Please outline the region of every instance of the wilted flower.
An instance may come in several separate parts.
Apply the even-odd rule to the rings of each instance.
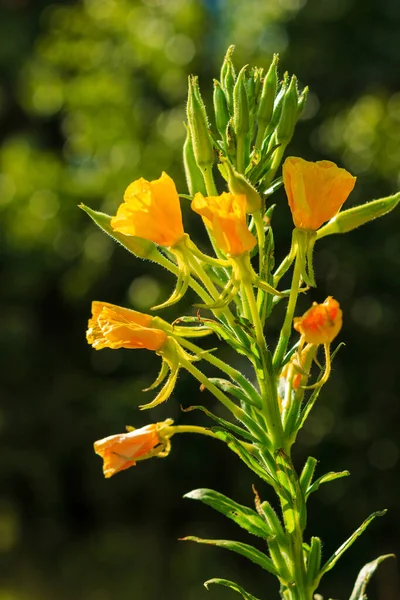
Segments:
[[[283,180],[295,226],[300,229],[316,230],[325,222],[334,217],[341,207],[354,187],[356,180],[347,170],[338,167],[333,162],[325,161],[310,162],[298,157],[288,157],[283,164]]]
[[[330,296],[322,304],[314,303],[310,309],[306,311],[302,317],[298,317],[294,319],[294,329],[302,335],[306,343],[317,345],[322,344],[329,344],[338,334],[342,326],[342,311],[338,302]]]
[[[151,325],[154,320],[152,316],[104,302],[93,301],[92,306],[92,318],[89,320],[87,334],[87,341],[97,350],[108,348],[116,349],[121,348],[145,348],[151,350],[158,351],[164,344],[168,340],[167,335],[163,330],[151,327]]]
[[[108,478],[121,471],[135,465],[138,460],[143,460],[158,455],[165,455],[166,449],[169,444],[169,439],[160,437],[160,428],[164,423],[159,424],[152,424],[120,434],[112,435],[94,443],[94,451],[103,458],[103,472],[105,477]],[[169,425],[173,421],[167,420],[165,424]]]
[[[118,208],[117,215],[111,219],[111,225],[115,231],[128,235],[144,238],[162,246],[171,247],[178,243],[184,235],[179,197],[174,182],[164,171],[160,178],[150,182],[141,177],[129,185],[124,194],[124,203]]]
[[[201,215],[206,225],[211,231],[218,247],[220,249],[230,256],[238,256],[248,251],[252,250],[256,243],[256,239],[251,233],[248,228],[246,220],[246,196],[224,192],[219,196],[204,197],[201,193],[197,193],[192,201],[191,208],[197,213]]]

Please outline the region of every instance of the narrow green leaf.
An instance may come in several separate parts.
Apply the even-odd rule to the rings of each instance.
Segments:
[[[209,417],[218,423],[224,428],[241,437],[251,442],[255,441],[255,439],[248,431],[217,416],[210,411],[204,407],[200,405],[196,405],[185,408],[180,408],[184,412],[189,412],[193,410],[200,410],[206,414]]]
[[[367,600],[366,592],[366,588],[370,580],[380,563],[387,559],[391,557],[395,558],[395,554],[386,554],[388,555],[383,555],[372,561],[366,564],[360,571],[350,598],[349,600]]]
[[[213,540],[200,538],[193,536],[189,536],[180,539],[183,541],[192,541],[203,544],[211,545],[227,549],[243,556],[274,575],[277,576],[276,570],[271,560],[267,555],[247,544],[228,540]]]
[[[274,535],[283,546],[287,542],[287,537],[280,520],[278,516],[268,501],[264,501],[259,505],[259,509],[263,515],[266,521],[268,529],[269,527]]]
[[[322,483],[333,481],[340,478],[345,477],[350,475],[349,471],[346,470],[341,472],[330,472],[320,477],[307,489],[306,494],[306,500],[310,494],[318,490],[318,489]]]
[[[300,476],[300,485],[302,489],[304,495],[306,496],[307,491],[311,484],[316,466],[318,461],[313,456],[309,456],[303,468],[302,472]]]
[[[307,568],[307,581],[310,588],[318,579],[319,572],[321,563],[322,551],[322,547],[320,538],[316,537],[312,537],[311,540],[310,550],[308,555]]]
[[[253,510],[236,502],[220,493],[210,489],[196,489],[184,495],[184,498],[199,500],[223,514],[232,520],[245,530],[252,534],[265,539],[273,534],[265,521]]]
[[[382,511],[378,511],[370,515],[362,524],[336,551],[329,559],[322,568],[320,573],[320,577],[333,568],[339,559],[344,553],[356,540],[366,529],[368,526],[376,517],[382,516],[388,511],[384,510]]]
[[[241,594],[244,600],[260,600],[251,594],[245,591],[242,587],[235,583],[231,581],[224,579],[217,578],[213,578],[205,582],[204,585],[207,589],[210,584],[218,584],[229,588]]]

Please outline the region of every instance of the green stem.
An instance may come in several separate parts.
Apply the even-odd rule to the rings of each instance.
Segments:
[[[214,196],[218,195],[213,176],[212,167],[213,166],[202,167],[202,172],[208,196]]]
[[[291,287],[290,295],[284,322],[281,331],[278,343],[274,354],[273,363],[275,372],[279,370],[288,345],[292,329],[292,323],[299,293],[301,278],[301,262],[299,254],[297,252]]]
[[[236,159],[236,167],[238,172],[240,173],[244,173],[245,167],[245,139],[243,135],[239,135],[237,138]]]
[[[247,281],[243,281],[243,286],[251,313],[252,320],[255,330],[257,344],[261,360],[261,373],[256,367],[256,371],[261,392],[268,429],[272,444],[274,448],[281,448],[283,445],[283,429],[280,414],[275,381],[274,381],[272,369],[270,367],[268,357],[269,353],[267,347],[259,314],[251,282]]]
[[[209,436],[215,439],[221,439],[212,431],[213,430],[198,426],[192,426],[181,425],[177,426],[172,426],[166,431],[171,430],[173,435],[176,433],[195,433],[203,435]]]

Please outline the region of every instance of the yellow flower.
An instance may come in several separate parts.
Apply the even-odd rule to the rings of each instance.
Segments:
[[[107,348],[117,349],[118,348],[145,348],[151,350],[158,351],[164,344],[167,340],[167,335],[163,330],[150,327],[153,321],[153,317],[136,311],[114,305],[109,303],[94,301],[92,304],[92,317],[89,321],[88,325],[87,336],[88,343],[92,345],[96,350]]]
[[[313,306],[300,317],[294,318],[294,329],[302,335],[306,343],[317,345],[322,344],[329,344],[338,334],[342,326],[342,311],[338,302],[330,296],[321,304],[313,303]]]
[[[127,235],[140,237],[146,239],[162,246],[169,247],[173,246],[181,240],[184,234],[179,198],[174,182],[164,171],[159,179],[151,182],[141,178],[130,184],[124,193],[124,203],[118,208],[117,215],[111,219],[111,225],[115,231]]]
[[[204,197],[201,193],[197,193],[192,201],[191,208],[197,213],[201,215],[205,224],[211,231],[215,239],[217,246],[228,255],[233,256],[238,256],[247,251],[252,250],[256,243],[256,239],[249,231],[246,220],[246,196],[242,195],[235,195],[225,192],[218,196]]]
[[[103,472],[105,477],[108,478],[121,471],[135,465],[137,460],[142,460],[156,454],[155,448],[160,445],[161,441],[159,436],[157,424],[151,424],[144,427],[126,433],[114,435],[105,438],[94,443],[94,451],[103,458]],[[161,451],[165,448],[161,445],[160,449]]]
[[[325,222],[334,217],[341,207],[354,187],[356,180],[349,172],[328,161],[309,162],[298,157],[288,157],[283,164],[283,180],[295,226],[300,229],[316,230]]]

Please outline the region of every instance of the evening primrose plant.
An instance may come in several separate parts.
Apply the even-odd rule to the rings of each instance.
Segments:
[[[331,362],[339,346],[331,349],[341,331],[343,314],[338,301],[330,296],[321,304],[314,303],[302,316],[295,313],[298,297],[318,282],[312,264],[318,240],[329,235],[345,233],[391,211],[400,201],[400,193],[346,210],[341,210],[357,179],[328,160],[312,162],[291,155],[282,162],[307,98],[307,87],[300,94],[295,76],[278,78],[276,55],[268,69],[244,67],[237,74],[232,61],[232,46],[224,59],[219,80],[214,80],[213,123],[209,119],[196,76],[189,78],[186,133],[183,160],[189,194],[178,192],[173,180],[164,172],[155,182],[140,178],[129,185],[115,217],[81,206],[102,230],[137,257],[158,263],[176,276],[176,285],[170,296],[149,315],[101,301],[94,301],[86,338],[94,349],[146,349],[161,356],[161,370],[149,390],[160,389],[143,409],[148,409],[166,401],[174,390],[180,369],[187,371],[227,409],[225,419],[212,413],[205,407],[198,407],[210,417],[210,426],[174,425],[172,418],[95,441],[95,452],[103,458],[106,479],[148,457],[167,457],[174,434],[195,433],[221,440],[257,476],[271,487],[276,501],[261,498],[254,488],[254,507],[246,507],[212,489],[196,489],[185,496],[204,502],[262,540],[263,552],[247,543],[216,539],[184,538],[203,544],[224,547],[252,561],[279,580],[282,600],[312,600],[323,575],[332,569],[344,553],[382,511],[371,514],[331,557],[323,556],[321,539],[305,536],[308,499],[321,485],[350,474],[346,471],[314,476],[317,460],[311,455],[298,471],[292,463],[292,447],[331,372]],[[275,267],[273,220],[274,205],[271,197],[283,184],[294,222],[291,245],[282,263]],[[210,239],[209,253],[204,253],[183,227],[180,196],[190,200],[192,210],[200,216]],[[251,378],[218,357],[218,348],[203,350],[196,339],[212,335],[214,345],[229,344],[253,370]],[[198,297],[192,313],[169,323],[155,312],[179,302],[190,287]],[[385,556],[381,556],[363,567],[349,600],[365,600],[367,582]],[[277,303],[284,303],[286,308],[276,347],[265,337],[266,325]],[[247,600],[258,600],[237,583],[223,579],[211,579],[204,585],[217,584],[230,588]],[[203,364],[210,363],[221,375],[211,378],[203,374]],[[291,270],[291,288],[282,290],[281,280]],[[214,180],[218,170],[225,183],[218,190]]]

